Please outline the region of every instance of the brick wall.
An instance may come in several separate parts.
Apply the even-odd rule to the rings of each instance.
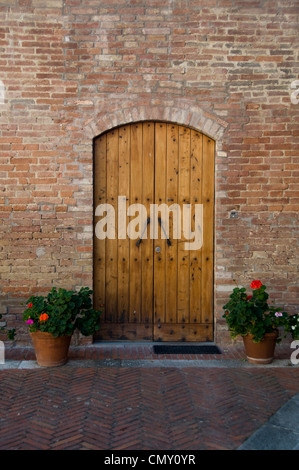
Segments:
[[[192,126],[217,140],[216,171],[215,262],[215,301],[216,339],[219,343],[229,339],[221,319],[221,308],[233,286],[233,279],[247,286],[253,278],[262,280],[268,287],[273,301],[292,312],[298,310],[298,211],[299,207],[298,152],[299,105],[292,84],[299,79],[298,42],[298,22],[299,4],[297,0],[238,0],[5,0],[0,2],[0,175],[1,179],[0,208],[2,223],[0,257],[0,310],[9,325],[19,325],[17,340],[21,343],[28,340],[26,329],[21,327],[21,302],[32,293],[43,293],[55,285],[73,289],[86,284],[92,287],[93,157],[92,139],[103,131],[124,123],[146,119],[161,119]],[[232,210],[238,211],[238,219],[229,218]]]

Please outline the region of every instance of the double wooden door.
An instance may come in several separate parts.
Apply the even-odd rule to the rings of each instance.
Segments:
[[[94,141],[94,194],[95,224],[94,245],[94,306],[104,305],[101,327],[94,339],[150,341],[213,341],[213,254],[214,186],[214,141],[201,133],[183,126],[160,122],[141,122],[122,126],[101,135]],[[151,208],[161,204],[175,204],[182,209],[181,220],[184,206],[191,210],[191,228],[194,232],[195,205],[202,208],[201,232],[202,236],[202,246],[196,249],[185,249],[189,241],[183,228],[174,239],[174,214],[169,210],[169,234],[165,229],[167,221],[158,216],[157,238],[153,238],[151,226]],[[124,232],[123,222],[130,223],[137,215],[129,209],[132,204],[142,204],[146,210],[146,224],[135,226],[136,238]],[[105,214],[102,204],[109,204],[111,219],[106,218],[106,236],[98,236],[97,225],[99,221],[102,228]],[[120,209],[120,196],[122,196],[122,204]],[[110,222],[112,231],[107,229]]]

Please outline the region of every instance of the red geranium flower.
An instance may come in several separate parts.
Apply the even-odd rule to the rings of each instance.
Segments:
[[[27,306],[27,308],[29,308],[33,307],[33,303],[29,303]]]
[[[49,317],[49,315],[45,313],[44,313],[40,315],[39,320],[42,321],[46,321]]]
[[[248,295],[247,298],[247,300],[250,300],[252,297],[252,295]]]
[[[252,282],[250,286],[253,289],[258,289],[262,286],[262,282],[259,280],[256,280],[252,281]]]

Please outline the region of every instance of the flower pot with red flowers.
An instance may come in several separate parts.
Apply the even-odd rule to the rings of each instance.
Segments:
[[[250,363],[257,364],[270,364],[273,360],[276,342],[281,341],[281,330],[287,330],[289,323],[289,317],[287,313],[283,312],[279,309],[268,305],[268,295],[266,291],[266,286],[259,280],[255,280],[251,282],[252,294],[248,295],[245,288],[236,287],[230,296],[229,300],[223,308],[225,312],[223,316],[227,323],[232,338],[234,339],[238,336],[242,336],[247,359]]]
[[[79,330],[84,336],[88,336],[93,335],[95,331],[99,329],[100,316],[103,311],[93,309],[91,297],[92,291],[86,287],[82,287],[79,292],[58,288],[54,288],[45,296],[31,296],[27,302],[27,307],[23,314],[23,319],[28,326],[35,351],[37,362],[40,366],[53,367],[62,365],[67,362],[68,352],[72,336],[75,330]]]

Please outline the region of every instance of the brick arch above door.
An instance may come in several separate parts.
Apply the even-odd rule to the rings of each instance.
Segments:
[[[89,138],[93,138],[115,127],[135,122],[148,121],[157,121],[170,122],[192,128],[214,139],[217,143],[217,147],[221,148],[223,134],[228,126],[228,123],[214,114],[203,109],[195,104],[193,100],[188,100],[183,98],[171,100],[171,104],[164,102],[158,104],[149,100],[143,100],[141,104],[133,104],[132,100],[120,101],[118,105],[104,102],[95,103],[95,108],[92,116],[85,120],[84,124],[84,130]]]

